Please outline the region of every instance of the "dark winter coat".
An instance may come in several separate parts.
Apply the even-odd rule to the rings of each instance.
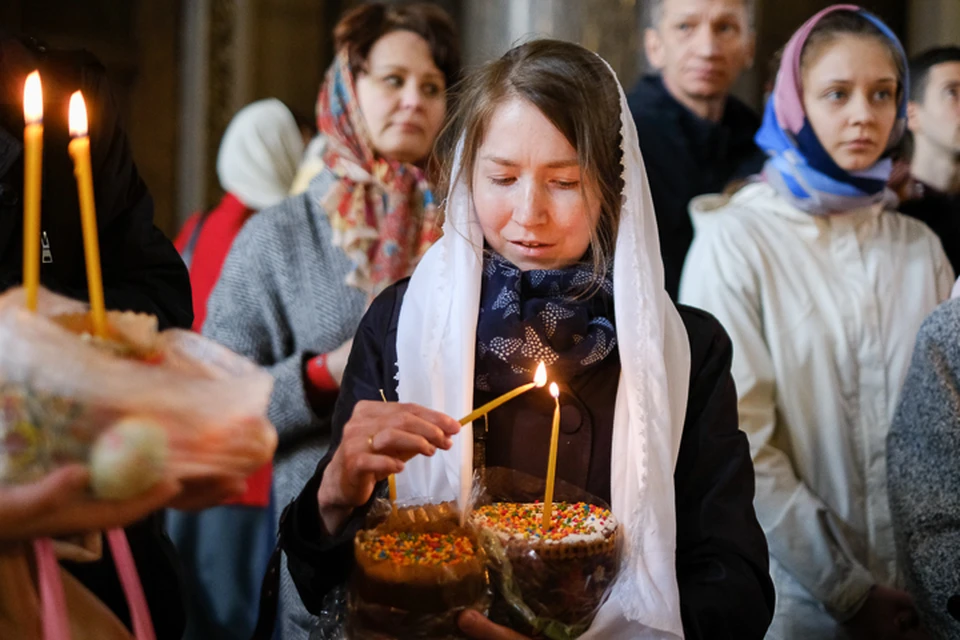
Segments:
[[[728,97],[721,120],[716,123],[700,118],[675,99],[668,91],[659,75],[650,75],[641,79],[628,97],[629,106],[638,130],[639,142],[655,208],[662,256],[664,264],[666,289],[673,299],[677,298],[683,264],[694,234],[688,208],[691,198],[702,194],[722,192],[731,182],[760,172],[767,156],[755,145],[753,138],[760,125],[760,119],[748,106],[733,97]]]

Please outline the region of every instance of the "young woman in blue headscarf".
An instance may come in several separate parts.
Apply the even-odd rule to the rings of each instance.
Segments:
[[[769,156],[760,180],[728,198],[706,196],[690,204],[697,232],[682,278],[680,300],[710,311],[725,325],[734,343],[733,374],[736,382],[741,429],[748,434],[757,477],[756,509],[770,546],[772,576],[777,589],[776,612],[767,638],[901,638],[918,624],[910,597],[898,588],[895,551],[886,490],[885,440],[918,329],[925,316],[949,294],[953,275],[938,239],[927,227],[894,211],[895,201],[885,187],[892,166],[888,153],[903,133],[906,115],[907,85],[905,53],[893,33],[878,18],[853,5],[835,5],[813,16],[789,40],[756,142]]]

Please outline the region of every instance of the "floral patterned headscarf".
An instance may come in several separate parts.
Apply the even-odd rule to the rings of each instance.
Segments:
[[[414,165],[379,157],[375,152],[356,97],[353,77],[346,52],[340,52],[329,69],[318,99],[317,112],[319,133],[328,140],[323,157],[325,165],[339,178],[321,197],[320,203],[329,217],[333,231],[333,243],[344,251],[356,266],[347,277],[348,284],[375,295],[394,282],[411,274],[422,255],[442,234],[431,188],[422,170]]]

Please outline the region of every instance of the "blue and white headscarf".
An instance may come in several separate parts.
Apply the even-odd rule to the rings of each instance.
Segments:
[[[841,4],[826,8],[812,17],[792,36],[784,51],[774,90],[767,102],[761,127],[754,140],[770,157],[764,166],[763,177],[779,194],[804,211],[817,215],[841,212],[893,199],[886,187],[892,168],[892,161],[884,156],[870,168],[855,172],[849,172],[839,167],[822,146],[806,117],[803,105],[800,66],[801,54],[812,30],[825,16],[838,11],[856,12],[876,26],[893,44],[901,59],[903,68],[907,69],[907,59],[901,44],[893,32],[877,17],[855,5]],[[898,104],[897,118],[888,142],[888,151],[899,142],[906,128],[908,85],[904,76]]]

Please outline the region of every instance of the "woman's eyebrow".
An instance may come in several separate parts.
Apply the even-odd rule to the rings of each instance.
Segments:
[[[579,166],[579,160],[575,158],[552,161],[542,166],[553,169],[558,168],[567,168],[577,166]],[[508,167],[515,167],[519,164],[512,160],[498,156],[492,155],[482,155],[481,159],[497,164]]]

